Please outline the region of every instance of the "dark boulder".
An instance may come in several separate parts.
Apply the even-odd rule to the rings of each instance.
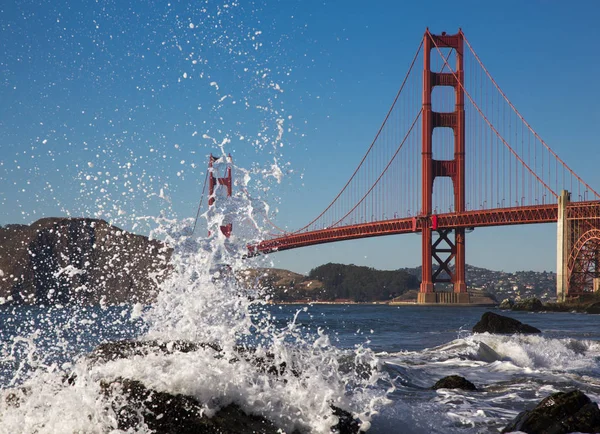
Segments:
[[[532,410],[523,411],[508,425],[504,428],[503,433],[518,431],[529,433],[546,433],[559,434],[576,432],[589,433],[600,433],[600,411],[597,404],[591,401],[585,394],[578,390],[573,390],[568,392],[559,392],[545,398]]]
[[[463,377],[456,375],[452,375],[443,378],[436,382],[432,388],[432,389],[436,390],[444,388],[449,389],[460,389],[468,391],[476,391],[477,389],[475,385]]]
[[[124,430],[132,429],[143,422],[139,415],[152,431],[158,433],[211,433],[275,433],[279,432],[272,422],[260,416],[247,415],[236,404],[230,404],[222,408],[211,419],[201,415],[201,404],[192,397],[148,390],[141,382],[121,378],[111,381],[101,380],[101,388],[105,396],[109,398],[114,411],[118,416],[118,428]],[[197,343],[186,341],[172,341],[168,342],[149,340],[147,341],[120,341],[106,343],[98,346],[88,357],[93,364],[159,352],[167,354],[178,352],[185,353],[203,350],[214,351],[216,357],[223,357],[224,352],[218,345],[210,343]],[[234,349],[233,354],[229,354],[229,363],[235,363],[242,359],[252,364],[258,370],[278,377],[284,375],[287,369],[294,376],[301,375],[294,367],[288,368],[285,362],[277,363],[273,354],[268,353],[258,356],[254,348],[240,347]],[[332,414],[338,418],[338,423],[331,427],[331,432],[341,434],[354,434],[360,431],[360,422],[344,409],[331,405]],[[74,384],[74,375],[65,380],[70,385]]]
[[[121,341],[109,342],[98,345],[87,357],[93,363],[103,363],[114,360],[128,358],[138,355],[146,355],[152,352],[158,352],[168,354],[178,352],[185,353],[197,351],[201,348],[209,348],[217,352],[221,351],[220,347],[216,344],[198,343],[178,340],[166,342],[153,340],[142,341],[130,340],[125,340]]]
[[[174,341],[140,340],[126,340],[122,341],[108,342],[98,346],[88,355],[88,359],[93,363],[104,363],[109,361],[137,356],[143,356],[152,353],[160,353],[169,354],[177,352],[184,353],[193,352],[202,349],[208,349],[215,352],[215,356],[222,357],[223,351],[218,344],[210,343],[194,342],[178,340]],[[274,354],[268,353],[258,356],[255,349],[241,346],[237,346],[234,350],[233,354],[230,354],[230,362],[233,363],[241,359],[251,363],[260,371],[275,375],[282,375],[285,373],[287,366],[286,362],[276,363]],[[290,371],[295,377],[299,375],[296,369],[292,367]]]
[[[101,381],[101,388],[103,395],[108,399],[117,419],[118,429],[126,431],[136,429],[144,423],[155,434],[228,434],[250,433],[263,434],[280,433],[283,432],[270,421],[262,416],[246,414],[240,407],[232,403],[223,407],[210,418],[203,415],[201,403],[192,397],[179,394],[174,395],[169,393],[156,391],[146,388],[140,381],[118,378],[111,381]],[[338,407],[331,405],[332,414],[338,417],[338,423],[331,427],[331,432],[341,434],[357,434],[360,429],[360,424],[350,413]],[[303,434],[296,430],[291,434]]]
[[[494,312],[485,312],[478,323],[473,328],[473,333],[485,333],[485,332],[501,334],[526,333],[541,333],[540,330],[532,326],[522,323],[515,319],[493,313]]]
[[[512,307],[512,310],[519,311],[523,311],[534,312],[543,311],[544,307],[543,303],[537,298],[526,298],[528,299],[523,299],[515,301]]]
[[[255,433],[274,434],[280,432],[273,423],[263,417],[254,415],[247,415],[236,404],[230,404],[222,408],[211,418],[203,416],[201,404],[194,398],[179,394],[175,395],[163,392],[154,391],[147,388],[139,381],[119,378],[111,382],[102,381],[101,388],[103,393],[109,400],[117,418],[118,429],[126,431],[136,429],[145,423],[149,429],[158,434],[164,433],[195,434],[221,434]]]
[[[586,307],[585,312],[589,314],[600,314],[600,302],[596,302],[591,304]]]

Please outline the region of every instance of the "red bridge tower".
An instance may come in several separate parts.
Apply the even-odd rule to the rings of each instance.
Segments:
[[[464,40],[462,29],[456,35],[433,35],[427,30],[424,36],[424,60],[422,106],[422,204],[421,217],[423,221],[422,238],[422,280],[418,299],[419,303],[469,303],[469,298],[465,281],[465,228],[458,228],[453,230],[438,228],[436,215],[432,215],[433,185],[436,177],[449,177],[452,181],[454,189],[454,209],[456,213],[465,212],[465,129],[463,52]],[[454,136],[454,158],[450,160],[434,160],[432,154],[433,130],[439,127],[452,128]],[[431,52],[433,48],[450,48],[455,50],[456,63],[455,72],[432,72],[431,67]],[[455,108],[453,112],[436,112],[432,110],[432,91],[435,86],[452,86],[455,91]],[[453,283],[453,293],[435,293],[435,283]],[[435,242],[432,236],[434,231],[439,235]],[[451,261],[454,261],[454,271],[451,270]],[[437,265],[434,271],[432,264],[433,260]],[[454,231],[454,241],[450,238]]]

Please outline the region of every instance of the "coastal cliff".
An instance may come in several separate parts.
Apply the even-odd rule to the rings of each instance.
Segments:
[[[43,218],[30,225],[9,225],[0,228],[0,301],[27,304],[62,304],[79,302],[89,304],[105,303],[110,304],[143,302],[150,302],[155,298],[159,281],[166,271],[171,251],[161,242],[127,232],[102,220],[83,218]]]

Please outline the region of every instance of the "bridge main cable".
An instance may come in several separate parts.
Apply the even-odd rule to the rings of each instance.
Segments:
[[[509,150],[513,155],[549,192],[556,198],[558,198],[558,194],[541,179],[521,157],[508,143],[489,120],[458,78],[457,74],[447,62],[442,53],[434,38],[431,38],[434,45],[440,56],[444,61],[446,65],[457,81],[462,90],[485,121],[489,127]]]
[[[331,225],[333,227],[342,221],[356,209],[367,197],[373,190],[377,185],[395,159],[401,149],[413,130],[417,122],[420,118],[422,114],[422,108],[413,121],[409,129],[390,160],[382,172],[378,177],[370,188],[356,204],[346,214]]]
[[[600,195],[572,170],[552,149],[539,135],[525,119],[508,98],[491,75],[465,36],[463,35],[465,42],[473,55],[487,76],[514,112],[525,125],[528,129],[564,168],[566,169],[583,185],[598,198],[600,199]]]
[[[423,41],[421,41],[411,63],[408,71],[398,92],[397,93],[391,106],[387,113],[385,118],[367,151],[356,168],[352,175],[341,190],[331,202],[320,214],[307,224],[301,228],[287,234],[296,234],[302,232],[320,219],[335,203],[348,187],[357,174],[360,169],[376,143],[394,108],[407,82],[411,72],[415,64],[423,45]]]

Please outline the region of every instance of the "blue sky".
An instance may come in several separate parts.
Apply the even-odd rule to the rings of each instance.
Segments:
[[[255,190],[278,210],[277,225],[293,229],[306,224],[330,202],[355,168],[385,116],[425,30],[454,33],[461,27],[489,70],[513,103],[544,139],[580,176],[596,189],[600,188],[598,139],[600,82],[594,78],[600,62],[598,45],[600,6],[596,1],[412,2],[390,1],[366,2],[348,1],[162,2],[157,5],[134,1],[28,1],[1,5],[0,31],[0,224],[30,223],[43,216],[98,216],[132,229],[138,216],[168,214],[183,217],[194,216],[205,173],[207,153],[219,151],[217,144],[226,139],[237,164],[257,171]],[[478,229],[468,236],[467,263],[503,270],[555,270],[555,226]],[[420,237],[407,235],[318,246],[271,255],[275,265],[301,272],[328,261],[358,264],[388,269],[419,265]],[[278,185],[273,178],[257,175],[275,159],[287,174]],[[284,119],[284,135],[278,140],[277,119]]]

